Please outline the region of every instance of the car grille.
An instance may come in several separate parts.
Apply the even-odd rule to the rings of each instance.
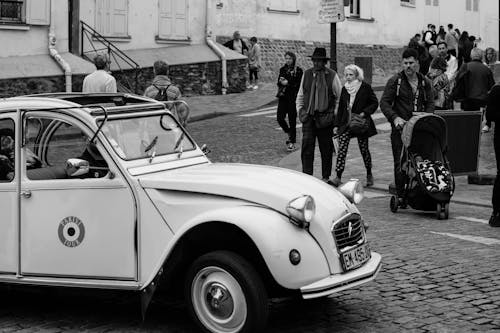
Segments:
[[[362,221],[360,216],[356,214],[352,214],[345,218],[341,221],[337,223],[333,226],[332,234],[339,250],[349,247],[355,246],[363,243],[365,235]]]

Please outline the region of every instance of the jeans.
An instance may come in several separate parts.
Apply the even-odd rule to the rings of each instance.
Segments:
[[[333,149],[334,151],[332,137],[333,131],[333,127],[322,128],[320,129],[315,126],[314,120],[310,119],[303,123],[302,131],[303,135],[302,140],[302,149],[301,156],[303,172],[310,175],[313,175],[313,167],[316,138],[317,138],[321,156],[322,166],[322,178],[326,179],[330,178],[332,169]]]
[[[292,143],[296,143],[296,122],[297,114],[295,100],[291,100],[291,98],[285,97],[279,99],[277,111],[277,121],[280,126],[283,130],[283,131],[289,135],[289,141]],[[288,124],[285,119],[288,115]]]
[[[403,145],[401,138],[401,132],[393,129],[391,133],[391,142],[394,164],[394,178],[396,187],[397,195],[399,196],[403,196],[404,192],[405,181],[405,177],[402,172],[400,168],[401,168],[401,156]]]

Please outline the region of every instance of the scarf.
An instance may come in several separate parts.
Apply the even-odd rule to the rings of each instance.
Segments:
[[[325,112],[328,108],[328,89],[326,81],[325,72],[324,68],[321,70],[313,72],[313,79],[312,83],[310,99],[308,109],[308,115],[314,116],[315,111],[321,112]]]
[[[356,95],[359,90],[361,86],[361,80],[360,82],[357,78],[355,81],[354,79],[351,83],[347,82],[346,82],[344,86],[348,93],[349,93],[350,97],[349,107],[352,108]]]

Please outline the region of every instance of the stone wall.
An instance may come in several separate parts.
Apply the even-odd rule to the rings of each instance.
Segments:
[[[178,85],[181,91],[184,96],[205,95],[210,95],[221,94],[222,90],[221,61],[214,62],[179,65],[174,65],[170,67],[170,77],[173,82]],[[0,98],[10,97],[29,94],[57,92],[65,91],[65,86],[64,75],[52,77],[42,77],[6,79],[0,80]],[[227,62],[227,73],[229,86],[227,92],[229,93],[245,91],[246,83],[246,59],[240,60],[232,60]],[[152,67],[148,67],[139,69],[138,78],[138,93],[142,94],[153,78],[153,72]],[[113,76],[117,79],[118,82],[127,87],[126,81],[128,80],[133,85],[135,81],[135,71],[125,71],[123,72],[113,72]],[[84,75],[74,75],[72,78],[72,90],[76,92],[81,92]]]
[[[311,55],[315,47],[325,47],[329,55],[330,43],[309,42],[294,40],[287,40],[263,38],[258,38],[258,41],[261,46],[263,68],[260,73],[261,77],[265,80],[276,80],[279,69],[284,63],[284,52],[291,51],[297,55],[297,64],[304,69],[312,66],[309,56]],[[394,47],[390,47],[383,45],[369,45],[349,44],[339,43],[337,46],[337,58],[339,71],[342,72],[346,64],[354,63],[354,57],[365,56],[373,57],[373,75],[387,76],[396,72],[401,67],[401,55],[403,48]],[[218,36],[216,41],[223,44],[232,37],[226,36]]]

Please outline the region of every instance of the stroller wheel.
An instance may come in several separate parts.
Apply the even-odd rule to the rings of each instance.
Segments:
[[[390,201],[390,208],[391,212],[396,213],[398,209],[398,200],[397,196],[392,195]]]
[[[449,203],[439,203],[437,204],[436,215],[437,219],[440,220],[448,219],[449,215]]]

